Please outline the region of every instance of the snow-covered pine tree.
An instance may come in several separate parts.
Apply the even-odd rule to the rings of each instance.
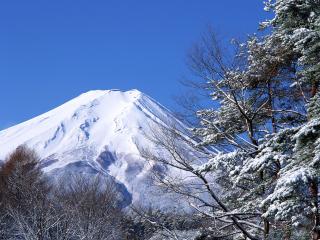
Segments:
[[[270,0],[265,3],[265,9],[274,12],[275,16],[272,20],[262,23],[262,27],[271,26],[274,32],[272,35],[280,36],[283,42],[294,50],[296,56],[295,57],[300,66],[301,81],[302,80],[311,86],[310,96],[314,96],[318,90],[320,79],[320,65],[319,61],[320,55],[320,0]]]
[[[309,122],[300,127],[283,130],[273,136],[267,141],[259,147],[259,153],[255,156],[245,160],[239,171],[235,172],[233,177],[235,184],[245,184],[249,181],[251,184],[251,190],[247,192],[247,195],[260,196],[256,193],[263,191],[259,198],[248,202],[249,205],[255,204],[260,205],[260,209],[264,210],[262,217],[272,222],[273,229],[270,233],[271,239],[280,237],[285,238],[287,233],[296,237],[308,236],[311,231],[313,239],[319,239],[320,235],[319,203],[319,197],[318,193],[320,176],[320,118],[318,114],[320,102],[319,93],[311,101],[309,105],[309,114],[310,118]],[[260,177],[262,172],[264,176],[263,180]],[[253,180],[257,185],[252,185]]]
[[[301,83],[295,84],[297,71],[295,63],[292,61],[293,57],[293,51],[286,45],[275,35],[267,36],[259,38],[256,36],[251,37],[247,42],[247,60],[248,64],[246,78],[250,87],[258,94],[264,96],[267,102],[267,105],[262,113],[273,128],[268,131],[274,133],[287,126],[294,126],[302,123],[306,121],[306,116],[304,92],[305,86]]]
[[[211,92],[214,108],[201,110],[198,113],[202,126],[194,129],[195,134],[202,139],[201,145],[212,145],[221,150],[220,154],[212,156],[210,161],[198,169],[199,173],[214,172],[217,177],[217,181],[224,190],[222,194],[223,201],[227,203],[229,211],[249,217],[252,221],[247,224],[253,224],[259,227],[250,229],[255,236],[262,230],[266,238],[270,231],[269,219],[261,215],[267,210],[265,206],[258,207],[273,187],[270,180],[277,174],[277,161],[272,172],[260,169],[257,173],[247,172],[246,177],[240,180],[235,177],[242,168],[245,160],[254,158],[260,143],[259,139],[263,140],[268,134],[277,132],[281,128],[298,125],[306,121],[306,116],[304,108],[305,98],[302,83],[294,84],[296,80],[296,68],[293,49],[274,34],[263,38],[252,37],[244,44],[239,44],[232,63],[226,64],[214,36],[210,35],[196,48],[196,52],[192,56],[192,68],[202,78],[207,81],[207,87]],[[259,225],[259,218],[263,220],[264,224]]]
[[[304,108],[305,98],[302,84],[296,84],[296,66],[292,60],[293,50],[284,45],[280,38],[268,36],[262,38],[252,37],[244,44],[238,44],[234,52],[232,63],[226,61],[222,56],[222,47],[218,45],[213,34],[209,34],[199,45],[191,56],[191,67],[194,72],[207,83],[206,88],[210,91],[213,102],[213,108],[198,110],[198,116],[202,126],[194,129],[195,134],[203,139],[202,144],[207,145],[213,144],[220,147],[224,151],[230,151],[230,149],[240,149],[250,152],[255,150],[259,144],[259,139],[284,127],[298,125],[306,120],[306,112]]]
[[[204,186],[210,187],[218,182],[219,193],[218,200],[224,205],[207,212],[200,213],[218,219],[244,230],[240,232],[232,232],[234,240],[246,234],[255,239],[273,239],[296,238],[301,239],[302,235],[309,237],[311,232],[314,240],[319,238],[319,212],[318,208],[319,158],[319,107],[318,95],[310,100],[317,92],[320,72],[319,63],[319,0],[275,0],[266,3],[266,7],[275,11],[275,18],[263,25],[271,27],[271,32],[262,38],[252,37],[244,44],[238,44],[229,61],[214,34],[209,33],[191,54],[190,63],[192,69],[205,84],[201,84],[211,95],[213,101],[212,108],[199,110],[198,115],[202,125],[193,129],[196,136],[202,140],[197,146],[208,145],[213,146],[217,151],[210,157],[208,162],[201,166],[187,165],[184,169],[206,180]],[[214,184],[207,181],[209,174],[216,176]],[[308,117],[307,118],[304,104],[310,101]],[[225,226],[218,230],[225,235],[229,228]],[[178,159],[178,163],[186,163]]]
[[[258,144],[259,126],[265,122],[260,112],[265,110],[265,106],[267,105],[265,97],[257,94],[254,89],[251,89],[246,80],[246,60],[242,56],[243,50],[241,45],[234,45],[236,46],[230,57],[227,56],[214,33],[209,32],[195,48],[190,57],[190,65],[192,70],[205,84],[203,85],[210,93],[213,103],[213,109],[198,110],[198,116],[201,121],[202,127],[194,129],[195,133],[203,138],[203,144],[214,144],[224,150],[232,148],[247,149],[250,151],[254,150]]]
[[[318,193],[320,177],[320,118],[319,114],[320,104],[319,94],[312,98],[308,107],[309,122],[299,127],[284,129],[275,134],[268,136],[266,141],[259,146],[258,153],[251,155],[245,152],[237,151],[230,153],[222,153],[215,156],[208,162],[197,169],[200,173],[214,172],[218,183],[227,190],[221,197],[228,206],[231,212],[247,216],[256,214],[256,221],[251,217],[250,223],[259,225],[260,218],[266,223],[260,227],[264,230],[265,238],[272,239],[309,239],[311,234],[313,239],[319,239],[320,222],[319,209],[319,193]],[[260,236],[256,229],[251,229],[251,233]]]
[[[282,130],[280,134],[260,146],[258,139],[267,137],[269,133],[276,133],[280,128],[298,126],[307,120],[304,105],[311,94],[305,94],[306,84],[313,85],[313,93],[318,87],[315,81],[306,78],[306,71],[311,70],[301,56],[308,56],[304,51],[308,46],[299,47],[296,32],[291,36],[288,28],[280,29],[281,21],[272,20],[273,30],[271,34],[261,38],[254,37],[248,40],[245,45],[241,45],[237,54],[237,58],[243,60],[239,65],[237,60],[227,66],[223,64],[221,53],[215,45],[212,49],[205,44],[216,42],[206,40],[203,48],[197,48],[197,55],[193,55],[193,65],[203,79],[207,79],[209,88],[212,92],[212,97],[215,102],[213,109],[206,109],[198,112],[203,127],[195,129],[195,133],[203,139],[202,145],[223,145],[222,153],[217,156],[213,156],[208,164],[198,170],[203,171],[214,171],[219,174],[220,184],[225,186],[227,190],[225,196],[233,210],[244,213],[257,211],[263,213],[267,212],[267,205],[258,205],[263,202],[276,187],[275,183],[282,166],[293,150],[295,143],[290,137],[296,129],[290,129]],[[276,224],[280,223],[263,214],[265,238],[269,233],[269,220]],[[281,5],[280,0],[273,4],[270,1],[267,5],[278,11],[277,5]],[[261,151],[256,157],[254,152],[257,148]],[[230,191],[230,183],[234,183],[234,189]],[[292,21],[288,18],[284,17],[283,21]],[[232,201],[237,195],[238,202]],[[229,151],[237,150],[230,155]],[[272,154],[266,150],[272,150]],[[284,12],[280,14],[291,14]],[[272,159],[273,153],[276,157]],[[274,224],[273,228],[279,226]]]

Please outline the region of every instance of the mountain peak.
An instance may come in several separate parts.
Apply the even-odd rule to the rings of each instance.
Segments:
[[[68,176],[72,173],[80,173],[90,177],[95,174],[100,173],[113,178],[119,183],[123,184],[127,190],[131,192],[134,201],[144,197],[149,190],[146,186],[150,175],[150,166],[146,160],[141,157],[137,145],[153,148],[153,143],[144,135],[150,131],[149,127],[156,123],[166,124],[168,120],[180,124],[170,111],[146,95],[135,89],[124,91],[114,90],[97,90],[86,92],[54,109],[39,116],[0,132],[0,160],[4,158],[19,145],[24,144],[36,150],[42,160],[42,168],[45,173],[56,178],[60,176]]]
[[[54,109],[32,119],[7,129],[0,131],[0,146],[5,146],[5,150],[11,149],[21,144],[29,144],[41,152],[46,152],[46,155],[51,154],[48,150],[48,142],[53,142],[49,139],[55,139],[57,143],[49,145],[62,144],[67,138],[72,139],[78,143],[88,140],[93,140],[98,136],[103,135],[95,133],[89,138],[82,138],[81,136],[86,128],[86,134],[89,134],[89,130],[97,129],[100,131],[110,132],[110,128],[114,131],[119,131],[121,121],[123,123],[122,129],[129,128],[135,131],[135,127],[139,125],[140,119],[142,122],[144,117],[149,117],[157,118],[160,109],[163,110],[164,108],[147,96],[135,89],[124,91],[112,89],[113,90],[94,90],[86,92]],[[56,134],[62,131],[63,135],[58,143]],[[4,157],[3,153],[8,154],[8,151],[0,151],[0,159]],[[36,144],[33,142],[39,138]],[[154,110],[154,113],[148,112]]]
[[[84,104],[95,100],[101,98],[110,97],[114,99],[122,98],[126,98],[128,102],[133,101],[134,101],[142,95],[143,95],[143,93],[136,89],[128,90],[129,91],[124,91],[117,89],[112,89],[108,90],[91,90],[87,92],[81,94],[77,97],[68,102],[75,103]]]
[[[137,89],[126,90],[126,91],[119,89],[107,89],[105,90],[99,89],[95,90],[90,90],[81,94],[80,96],[85,95],[89,96],[96,95],[102,95],[111,93],[115,93],[130,94],[142,94],[142,92]]]

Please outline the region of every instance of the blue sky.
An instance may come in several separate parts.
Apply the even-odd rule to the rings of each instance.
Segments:
[[[13,125],[45,112],[86,91],[96,89],[121,89],[126,90],[134,88],[141,90],[170,108],[174,106],[173,96],[181,92],[180,79],[189,74],[185,63],[187,52],[205,31],[208,25],[212,25],[216,31],[227,39],[233,37],[243,37],[256,31],[258,26],[258,22],[266,19],[267,15],[263,10],[262,0],[252,0],[248,1],[230,0],[217,1],[211,0],[81,0],[74,1],[66,0],[45,1],[41,0],[8,0],[0,2],[0,81],[1,85],[0,104],[0,129]]]

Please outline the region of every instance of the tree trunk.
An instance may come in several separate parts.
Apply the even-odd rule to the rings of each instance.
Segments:
[[[314,212],[313,219],[314,225],[313,223],[312,236],[312,240],[316,240],[320,239],[320,218],[319,214],[320,214],[319,210],[318,197],[318,184],[317,179],[316,179],[312,181],[310,185],[310,191],[312,199],[312,204],[315,210]]]
[[[276,121],[273,111],[273,96],[271,83],[269,80],[267,85],[268,89],[268,102],[270,113],[272,127],[273,133],[276,133],[277,131]]]
[[[319,88],[318,83],[317,81],[316,81],[312,83],[311,90],[311,97],[313,97],[317,94],[318,90],[318,86]]]
[[[255,138],[254,136],[254,132],[252,120],[248,120],[248,118],[246,121],[247,125],[248,133],[250,140],[254,146],[255,145],[257,148],[258,146],[258,142]]]
[[[268,220],[264,219],[263,222],[264,220],[264,239],[267,239],[269,234],[270,226],[270,224]]]
[[[270,224],[268,220],[264,218],[263,220],[264,224],[264,239],[267,239],[269,232],[270,228]],[[264,175],[263,171],[260,171],[259,176],[262,183],[261,195],[263,196],[265,193],[265,188],[263,186]],[[263,207],[262,210],[264,212],[267,210]]]

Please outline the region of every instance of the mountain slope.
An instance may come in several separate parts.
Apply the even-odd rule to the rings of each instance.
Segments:
[[[168,119],[183,131],[183,125],[165,108],[146,95],[136,90],[123,92],[118,90],[99,90],[88,92],[44,114],[0,132],[0,160],[4,158],[19,145],[25,144],[37,151],[41,158],[43,171],[56,180],[62,178],[67,181],[72,173],[80,173],[89,178],[102,173],[115,181],[123,194],[128,205],[131,201],[141,203],[148,199],[147,205],[153,202],[153,197],[157,197],[150,185],[150,171],[152,167],[148,162],[139,155],[137,144],[143,146],[154,147],[144,136],[149,131],[149,126],[156,122],[165,125]]]

